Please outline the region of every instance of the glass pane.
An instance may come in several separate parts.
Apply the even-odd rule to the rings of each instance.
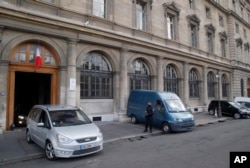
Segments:
[[[18,62],[25,62],[26,60],[26,46],[24,46],[20,48],[14,56],[13,60],[11,61]]]
[[[21,53],[20,52],[19,57],[20,62],[25,62],[26,58],[26,54],[25,53]]]
[[[137,24],[137,28],[141,30],[143,29],[143,10],[142,12],[143,8],[141,4],[136,4],[136,17],[137,21],[136,22]]]
[[[46,49],[45,48],[44,62],[44,64],[49,65],[55,65],[55,61],[51,53]]]
[[[93,5],[93,15],[98,16],[104,18],[105,16],[105,0],[94,0]]]
[[[30,63],[34,63],[35,58],[36,54],[36,45],[30,45],[30,54],[29,61]]]
[[[14,62],[18,62],[19,58],[18,60],[18,54],[17,52],[14,56],[13,60],[12,61]]]

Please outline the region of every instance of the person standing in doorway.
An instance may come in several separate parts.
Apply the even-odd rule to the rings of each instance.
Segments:
[[[147,132],[149,126],[150,132],[151,134],[152,132],[153,117],[154,108],[153,110],[152,103],[150,102],[148,102],[147,105],[145,112],[145,130],[142,132]]]

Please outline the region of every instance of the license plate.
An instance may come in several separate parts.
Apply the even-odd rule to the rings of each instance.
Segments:
[[[80,150],[86,149],[90,148],[94,146],[94,144],[87,144],[85,145],[80,145]]]

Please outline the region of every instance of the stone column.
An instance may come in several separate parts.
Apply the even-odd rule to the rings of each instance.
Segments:
[[[209,105],[208,104],[208,95],[207,80],[207,66],[203,66],[203,70],[202,68],[203,76],[202,74],[203,78],[203,89],[200,91],[203,93],[201,93],[203,97],[202,104],[205,106]]]
[[[162,61],[163,63],[163,58],[161,57],[157,57],[157,89],[158,91],[162,91],[164,90],[163,83],[164,82],[163,79],[163,66],[162,68],[163,64]]]
[[[189,73],[188,64],[189,63],[185,62],[184,61],[183,66],[184,81],[184,85],[183,92],[184,93],[183,95],[184,97],[183,96],[183,101],[185,105],[190,106],[188,105],[189,95]]]
[[[69,39],[68,43],[67,56],[67,71],[66,84],[67,88],[66,93],[66,103],[67,105],[71,105],[76,106],[76,51],[77,41],[74,39]]]
[[[0,94],[0,134],[2,134],[4,130],[7,130],[12,123],[13,121],[13,117],[14,113],[15,112],[7,114],[7,107],[9,102],[7,101],[8,99],[8,94],[10,94],[7,89],[8,76],[10,77],[9,80],[10,82],[15,79],[12,76],[12,79],[10,73],[15,73],[9,71],[9,61],[5,60],[1,60],[1,54],[0,56]],[[10,106],[8,111],[13,110],[14,112],[14,106],[13,104],[12,108],[12,110]],[[9,92],[14,92],[13,89]],[[14,101],[10,101],[14,103]]]
[[[120,121],[124,119],[126,115],[127,109],[128,91],[128,68],[126,55],[127,51],[126,49],[122,49],[120,55],[120,84],[119,88],[120,94],[120,108],[119,113],[117,117],[119,118],[116,118]]]
[[[222,73],[221,70],[218,71],[219,75],[217,81],[218,79],[218,99],[221,100],[222,100]]]

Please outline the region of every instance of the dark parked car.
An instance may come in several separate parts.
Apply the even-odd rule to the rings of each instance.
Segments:
[[[213,114],[217,113],[218,108],[218,104],[220,101],[221,109],[221,114],[227,116],[231,116],[235,118],[235,119],[244,118],[250,118],[250,110],[244,106],[243,106],[236,102],[221,100],[212,100],[209,105],[208,107],[208,111],[210,115],[215,115]]]
[[[14,112],[14,123],[16,127],[25,126],[26,126],[26,120],[29,112],[32,106],[33,105],[23,104],[20,104],[16,105]]]

